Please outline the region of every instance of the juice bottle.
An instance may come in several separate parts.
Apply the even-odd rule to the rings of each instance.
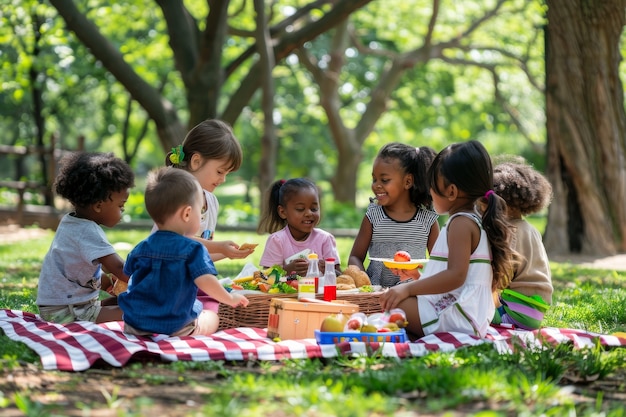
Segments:
[[[314,253],[310,253],[308,257],[309,264],[307,273],[304,277],[300,278],[298,289],[298,299],[307,298],[315,298],[316,294],[316,284],[319,280],[319,275],[320,275],[318,263],[318,256]]]
[[[323,286],[323,299],[326,301],[332,301],[336,299],[336,283],[335,262],[335,258],[326,258],[325,261],[324,288]]]

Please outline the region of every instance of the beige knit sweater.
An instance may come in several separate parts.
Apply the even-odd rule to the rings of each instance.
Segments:
[[[551,278],[551,272],[548,257],[544,246],[542,240],[541,234],[529,223],[523,219],[515,219],[510,221],[516,229],[514,241],[513,245],[516,251],[520,253],[523,257],[520,264],[517,269],[511,282],[509,288],[527,296],[538,295],[548,304],[552,304],[552,298],[553,288]]]

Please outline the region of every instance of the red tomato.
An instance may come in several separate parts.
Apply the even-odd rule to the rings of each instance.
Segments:
[[[298,285],[299,283],[297,279],[293,280],[286,281],[288,282],[286,283],[295,289],[298,290]]]

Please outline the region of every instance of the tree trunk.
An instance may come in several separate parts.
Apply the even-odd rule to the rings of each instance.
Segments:
[[[548,1],[546,44],[546,99],[548,150],[548,177],[554,186],[554,198],[549,210],[548,221],[544,241],[549,253],[560,254],[576,252],[587,254],[602,254],[607,255],[626,250],[626,166],[625,162],[626,142],[626,115],[624,110],[623,89],[619,76],[620,52],[620,38],[625,21],[626,0],[605,0],[601,2],[582,0]]]
[[[271,43],[272,41],[267,23],[264,0],[254,0],[254,5],[256,12],[256,35],[259,58],[261,83],[262,87],[262,96],[261,103],[264,119],[264,126],[261,141],[261,157],[259,165],[259,187],[263,193],[269,186],[273,180],[276,174],[277,142],[276,132],[273,120],[275,90],[272,70],[275,65],[273,50]]]
[[[161,145],[166,152],[172,147],[181,143],[187,131],[179,120],[174,106],[162,96],[158,90],[143,80],[126,61],[117,48],[106,38],[100,32],[97,26],[79,11],[72,0],[51,0],[50,2],[64,19],[69,30],[73,32],[77,37],[126,89],[137,102],[145,109],[149,116],[155,123]]]

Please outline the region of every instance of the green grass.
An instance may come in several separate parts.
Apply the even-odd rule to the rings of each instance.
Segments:
[[[593,379],[602,388],[602,381],[614,380],[619,393],[626,391],[626,349],[605,350],[599,345],[592,349],[576,350],[569,344],[519,349],[509,354],[500,354],[489,344],[447,353],[435,352],[423,357],[400,360],[374,355],[367,357],[341,357],[330,360],[286,360],[280,364],[265,362],[242,365],[219,362],[177,362],[170,364],[151,362],[136,362],[115,371],[118,387],[104,394],[101,402],[72,404],[86,415],[91,411],[104,408],[123,416],[151,414],[156,399],[126,397],[121,387],[124,380],[133,380],[165,389],[172,385],[188,386],[190,390],[204,389],[206,399],[187,415],[258,416],[280,415],[285,416],[317,415],[324,416],[381,416],[455,413],[486,416],[507,415],[537,415],[626,416],[620,399],[604,398],[600,388],[594,389]],[[547,326],[578,328],[601,333],[626,331],[626,272],[598,270],[567,264],[551,263],[555,288],[554,303],[543,322]],[[0,244],[0,307],[36,312],[35,300],[37,279],[41,262],[53,236],[51,232],[43,238],[12,244]],[[56,415],[58,406],[31,399],[30,389],[0,382],[0,415],[3,408],[16,407],[26,415]],[[39,365],[39,357],[24,345],[0,335],[0,375],[22,367],[24,363]],[[254,233],[221,232],[217,238],[238,242],[260,243],[260,248],[246,260],[223,260],[216,263],[221,276],[235,276],[247,261],[258,264],[265,238]],[[106,230],[110,241],[115,244],[128,243],[131,247],[147,235],[147,230],[114,230]],[[338,248],[344,267],[352,244],[352,238],[337,238]],[[572,381],[581,381],[574,396],[571,391]],[[76,374],[74,384],[80,384],[80,374]],[[192,377],[210,374],[217,378]]]

